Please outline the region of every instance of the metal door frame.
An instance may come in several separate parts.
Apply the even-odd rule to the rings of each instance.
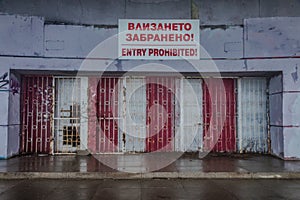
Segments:
[[[119,96],[123,93],[122,86],[122,77],[106,77],[102,77],[90,76],[88,82],[89,90],[88,94],[89,114],[89,121],[88,132],[89,136],[88,141],[88,147],[92,154],[109,154],[114,153],[114,154],[122,152],[122,150],[119,145],[120,135],[120,128],[119,126],[122,114],[120,113],[119,104],[121,100]],[[111,116],[106,116],[106,114],[111,115],[112,113],[105,113],[104,116],[100,116],[101,114],[99,110],[101,107],[99,106],[104,106],[104,110],[106,111],[106,105],[111,107],[111,102],[106,102],[102,99],[99,99],[103,97],[99,94],[106,92],[111,93],[115,93],[116,89],[118,93],[113,97],[117,99],[113,101],[113,107],[115,104],[118,108],[113,108],[113,112],[117,112]],[[98,91],[101,89],[99,85],[101,80],[108,80],[110,79],[115,79],[114,91],[108,91],[104,90]],[[108,133],[113,135],[113,138],[108,138],[105,132],[106,130],[110,131],[111,127],[113,131],[119,131],[115,136],[114,133]],[[101,120],[112,120],[113,125],[111,126],[110,121],[107,125],[105,121],[101,125]],[[104,96],[103,98],[110,98],[109,94]],[[108,88],[112,84],[108,83]],[[100,105],[101,101],[103,104]],[[103,127],[100,126],[105,126],[105,128]],[[106,85],[106,81],[104,84]]]
[[[262,153],[268,153],[270,150],[269,143],[268,128],[269,124],[268,115],[268,87],[267,78],[265,77],[243,77],[238,79],[237,84],[238,88],[238,92],[237,99],[238,97],[237,106],[237,111],[238,115],[237,124],[237,150],[241,153],[245,152]],[[262,122],[265,127],[259,126],[264,129],[265,139],[264,137],[265,142],[261,141],[262,138],[259,137],[258,132],[254,131],[254,133],[249,133],[248,137],[251,141],[252,146],[248,147],[245,147],[243,139],[246,139],[244,134],[245,130],[245,129],[242,128],[243,122],[241,121],[245,120],[241,117],[245,117],[243,113],[244,106],[242,106],[242,80],[246,80],[247,79],[253,79],[251,80],[259,79],[259,80],[264,82],[264,85],[262,89],[265,89],[265,96],[262,96],[262,98],[265,97],[265,101],[264,110],[265,114],[264,112],[263,122]],[[253,139],[258,139],[260,144],[253,144]],[[252,110],[256,116],[258,111],[256,108],[256,110]],[[253,124],[253,121],[249,121],[251,122],[247,122],[247,124],[252,122]],[[255,99],[256,101],[255,95],[254,97],[250,97]],[[254,148],[260,148],[258,149],[252,149]],[[258,128],[256,125],[255,123],[255,127]],[[263,145],[264,146],[259,146],[259,145]],[[254,116],[250,116],[251,118]],[[249,107],[246,108],[249,109]],[[261,111],[261,109],[258,110]]]
[[[52,129],[52,125],[53,109],[52,109],[54,98],[53,100],[54,91],[52,79],[52,76],[28,75],[22,76],[21,91],[21,126],[20,153],[52,153],[52,148],[51,143],[53,136]],[[33,99],[34,96],[37,98],[40,94],[41,99]],[[33,95],[29,96],[30,91],[31,93],[35,92],[35,95]],[[38,79],[42,79],[42,83],[43,84],[39,85],[40,80]],[[28,147],[28,143],[31,143],[31,148]],[[44,85],[44,79],[46,79],[46,85]],[[35,141],[35,147],[32,145]],[[30,137],[28,132],[30,129]],[[38,147],[38,143],[40,143],[40,147]],[[29,121],[32,123],[29,126]],[[46,144],[42,144],[43,141]],[[39,112],[39,107],[41,109]],[[31,112],[28,111],[31,109]],[[30,83],[32,86],[30,87]],[[30,102],[30,98],[32,98]],[[31,120],[28,119],[31,118]]]
[[[87,150],[87,122],[88,118],[87,113],[87,96],[82,94],[88,93],[87,92],[87,82],[88,78],[87,77],[71,76],[54,76],[53,79],[54,92],[53,93],[53,121],[52,125],[53,133],[53,139],[51,143],[52,149],[52,154],[76,154],[76,151],[81,150]],[[56,117],[56,101],[58,97],[56,93],[55,92],[58,88],[57,89],[58,86],[55,81],[60,79],[68,79],[79,80],[80,86],[78,89],[80,93],[79,98],[79,104],[80,108],[79,109],[80,116],[75,118],[71,116],[68,118],[60,117]],[[78,127],[79,135],[80,145],[74,147],[70,150],[65,151],[58,149],[58,145],[59,139],[57,135],[59,131],[63,131],[65,127],[61,130],[60,129],[56,129],[56,119],[57,121],[62,120],[78,120],[80,121],[76,123],[70,122],[72,128],[74,123],[76,127],[75,126],[76,132]],[[68,126],[66,130],[67,132],[69,128],[69,126]],[[62,147],[63,149],[63,143],[62,145],[61,149]],[[70,109],[70,113],[71,115],[71,111]],[[63,134],[62,137],[64,137]],[[62,142],[64,141],[59,141]]]
[[[128,76],[123,78],[122,83],[123,85],[122,90],[120,93],[120,99],[122,99],[122,103],[120,103],[119,109],[119,113],[123,113],[119,123],[122,126],[123,130],[119,132],[119,137],[123,139],[119,139],[119,146],[123,153],[134,152],[145,152],[146,148],[146,80],[144,76]],[[134,98],[133,101],[137,101],[137,107],[135,107],[132,113],[130,100],[128,97]],[[139,80],[141,84],[137,85],[133,82],[139,82]],[[130,140],[130,144],[129,144],[133,146],[128,146],[128,138]],[[141,118],[135,118],[137,114]],[[141,89],[143,91],[137,91]],[[135,94],[136,91],[139,94]]]
[[[226,115],[226,118],[222,126],[220,128],[217,124],[216,127],[212,127],[212,128],[217,130],[222,127],[222,129],[220,134],[215,142],[216,138],[212,138],[211,140],[214,142],[211,143],[210,141],[210,145],[213,143],[215,147],[209,147],[209,149],[208,150],[205,144],[205,137],[209,137],[210,138],[210,136],[206,136],[205,131],[206,128],[203,128],[203,143],[204,151],[206,151],[210,150],[214,152],[236,152],[237,148],[237,98],[237,78],[229,77],[211,77],[209,78],[202,78],[205,79],[218,79],[218,80],[222,79],[222,81],[225,79],[232,79],[233,83],[233,102],[234,116],[231,116],[234,118],[232,122],[234,123],[234,130],[232,130],[234,133],[234,138],[233,136],[234,142],[229,143],[235,148],[233,149],[228,149],[226,146],[226,149],[220,151],[217,149],[220,138],[220,136],[223,136],[224,126],[226,125],[227,121],[227,111],[228,103],[226,99],[226,103],[225,111]],[[210,121],[206,124],[205,117],[204,115],[203,117],[203,127],[209,126],[211,130],[211,125]],[[206,81],[203,80],[203,85],[202,83],[203,91],[204,92],[205,91],[204,86],[205,88]],[[203,106],[206,104],[205,100],[203,99]],[[224,88],[224,92],[227,93],[225,85]],[[203,107],[203,115],[205,114],[205,110]],[[209,94],[209,98],[211,96],[210,92],[208,89]],[[221,139],[225,139],[225,144],[226,142],[227,138],[223,138]],[[203,98],[206,96],[204,95],[203,94]],[[229,128],[232,129],[232,128],[233,127]],[[228,144],[224,145],[227,146],[227,145]],[[227,95],[226,98],[227,100]],[[224,81],[223,84],[224,85]]]
[[[176,92],[179,98],[180,104],[176,105],[176,115],[175,122],[176,126],[175,141],[175,151],[184,152],[195,152],[203,150],[203,122],[202,107],[203,101],[202,82],[203,82],[202,78],[196,77],[183,77],[180,79],[178,79],[177,88]],[[192,107],[192,111],[185,111],[189,109],[186,106]],[[192,132],[191,135],[188,133]],[[188,100],[185,99],[188,98]]]
[[[176,81],[177,77],[169,76],[146,76],[146,96],[147,100],[146,117],[147,117],[146,122],[147,135],[146,142],[146,152],[154,152],[158,151],[171,152],[175,151],[175,109],[176,85]],[[172,113],[167,113],[167,123],[166,121],[168,127],[161,127],[157,125],[152,128],[151,119],[149,115],[149,110],[151,101],[154,105],[162,105],[165,108]],[[155,111],[157,115],[155,119],[163,118],[162,113],[158,107]],[[157,90],[157,99],[149,95],[149,89],[152,95],[153,93],[153,89]],[[163,93],[166,92],[162,97],[159,96],[159,93]],[[159,132],[154,135],[151,133],[158,131],[159,128]],[[167,96],[165,101],[163,96]],[[153,145],[157,140],[157,144],[153,146]],[[151,81],[156,78],[156,81]],[[155,85],[156,86],[151,86],[150,84]],[[167,132],[167,135],[163,134]],[[159,101],[162,101],[161,104]],[[157,82],[160,80],[161,82]]]

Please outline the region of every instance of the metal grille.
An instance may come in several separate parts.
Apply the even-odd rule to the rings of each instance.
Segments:
[[[268,149],[267,140],[267,92],[266,94],[267,86],[267,82],[265,78],[242,78],[238,80],[238,141],[238,150],[241,152],[253,152],[266,153]]]
[[[54,150],[55,153],[73,153],[80,149],[84,149],[85,144],[82,142],[81,135],[82,137],[81,131],[84,131],[80,125],[84,123],[84,119],[82,119],[82,114],[84,106],[84,102],[83,97],[86,96],[81,94],[82,87],[81,78],[63,77],[55,77],[55,86],[56,88],[55,93],[55,97],[54,128],[54,133],[55,137]]]
[[[202,119],[202,79],[181,79],[180,96],[181,100],[180,107],[180,130],[179,134],[176,134],[176,151],[180,151],[184,152],[186,151],[190,152],[194,152],[202,149]]]
[[[118,144],[118,139],[119,127],[118,123],[119,119],[118,105],[119,91],[119,78],[95,78],[93,77],[89,79],[89,137],[88,144],[89,150],[93,153],[102,153],[117,152],[119,151]]]
[[[125,148],[124,150],[127,152],[145,152],[146,136],[146,87],[144,78],[133,78],[129,77],[131,78],[126,78],[123,84],[124,91],[123,94],[126,93],[123,102],[120,113],[124,112],[122,124],[123,130],[122,138],[122,142],[120,146]]]
[[[217,152],[234,152],[236,149],[236,132],[235,128],[236,105],[235,88],[234,79],[206,79],[203,83],[203,101],[204,131],[203,140],[204,150],[207,151],[211,150]]]
[[[147,127],[146,150],[147,152],[160,151],[174,151],[174,125],[175,97],[175,78],[169,77],[149,77],[145,79],[147,84],[146,91],[146,97],[147,101],[146,114],[147,118],[146,123]]]
[[[52,110],[53,96],[53,81],[52,77],[46,76],[26,76],[22,78],[22,108],[21,112],[22,118],[22,136],[21,153],[50,153],[51,151],[50,145],[51,139],[51,120],[53,112]]]

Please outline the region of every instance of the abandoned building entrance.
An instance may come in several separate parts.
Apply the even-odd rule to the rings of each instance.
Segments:
[[[239,152],[269,153],[270,147],[270,136],[268,130],[268,108],[267,77],[219,78],[186,78],[153,76],[153,77],[136,76],[116,77],[84,77],[27,75],[22,77],[21,112],[21,153],[46,153],[50,154],[75,153],[79,150],[89,150],[91,154],[102,153],[177,151],[181,152],[190,151]]]

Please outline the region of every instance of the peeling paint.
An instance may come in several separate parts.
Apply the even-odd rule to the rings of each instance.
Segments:
[[[298,80],[298,67],[296,64],[295,71],[296,72],[292,72],[291,75],[293,79],[294,82],[297,82]]]
[[[247,72],[248,68],[248,64],[246,58],[244,61],[244,65],[243,67]]]

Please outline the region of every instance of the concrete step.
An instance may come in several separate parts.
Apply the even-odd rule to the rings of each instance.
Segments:
[[[51,172],[2,172],[0,175],[0,179],[5,180],[31,179],[94,179],[114,179],[118,180],[137,179],[300,179],[300,172],[160,172],[138,173],[114,172]]]

